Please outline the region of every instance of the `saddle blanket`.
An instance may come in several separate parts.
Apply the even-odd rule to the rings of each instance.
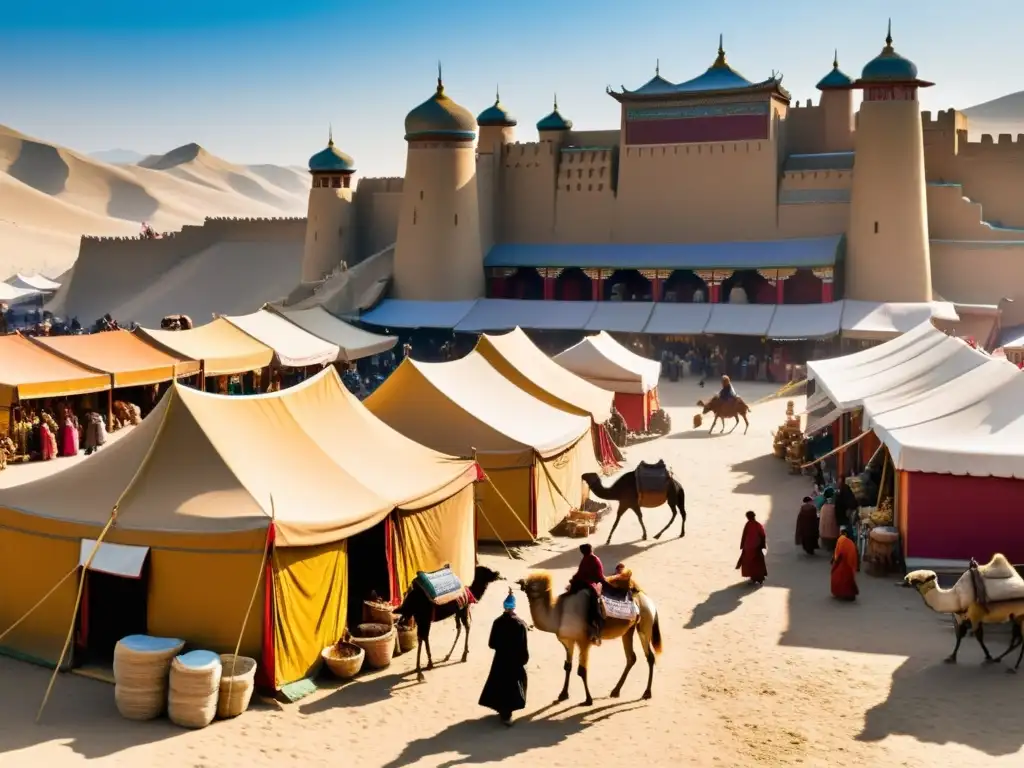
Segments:
[[[667,496],[667,489],[672,474],[662,459],[661,460],[652,464],[640,462],[635,470],[635,475],[640,506],[644,508],[659,507],[665,503]]]
[[[635,620],[638,614],[638,609],[635,602],[631,598],[626,597],[602,595],[599,599],[599,606],[602,614],[605,619],[617,620],[631,622]]]
[[[418,572],[416,577],[415,582],[426,594],[435,605],[443,605],[461,599],[466,600],[466,591],[455,573],[447,565],[442,568],[432,572]]]

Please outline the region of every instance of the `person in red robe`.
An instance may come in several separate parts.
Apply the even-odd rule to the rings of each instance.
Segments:
[[[736,569],[741,569],[741,575],[750,580],[752,584],[759,586],[763,583],[767,575],[767,569],[764,554],[766,547],[766,533],[763,525],[756,520],[756,514],[749,510],[746,514],[747,521],[744,527],[741,538],[741,555],[736,565]]]
[[[586,590],[590,598],[590,620],[591,642],[599,646],[602,627],[598,598],[602,589],[607,584],[602,562],[593,552],[593,548],[589,543],[581,544],[579,549],[583,556],[576,572],[570,579],[569,588],[570,594]]]
[[[831,563],[831,593],[834,598],[846,601],[854,601],[859,593],[855,575],[859,567],[859,554],[855,543],[849,536],[845,527],[840,533],[833,555]]]
[[[796,522],[795,543],[803,548],[808,555],[814,555],[818,546],[819,526],[816,507],[810,496],[804,496]]]

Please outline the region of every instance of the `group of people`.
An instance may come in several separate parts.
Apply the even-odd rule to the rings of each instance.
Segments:
[[[844,486],[838,496],[834,488],[828,487],[815,499],[810,496],[803,497],[796,524],[795,544],[803,548],[806,553],[813,556],[819,548],[831,553],[831,594],[839,600],[854,601],[859,593],[855,575],[859,568],[859,551],[850,534],[851,528],[849,514],[856,509],[856,501],[854,497],[852,509],[848,497],[853,494]]]

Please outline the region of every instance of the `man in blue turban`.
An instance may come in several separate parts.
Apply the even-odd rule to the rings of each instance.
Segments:
[[[511,588],[503,603],[503,613],[493,622],[488,645],[495,653],[488,677],[479,700],[480,705],[497,712],[503,724],[512,726],[512,712],[526,708],[527,674],[525,666],[529,658],[527,639],[527,624],[515,614],[516,599]]]

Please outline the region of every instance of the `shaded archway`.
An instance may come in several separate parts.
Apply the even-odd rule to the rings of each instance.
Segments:
[[[775,303],[775,293],[768,281],[755,270],[737,270],[726,280],[722,283],[720,296],[723,303]]]
[[[566,268],[559,276],[556,281],[554,299],[568,301],[588,301],[592,299],[591,279],[579,268]]]
[[[709,294],[707,284],[691,270],[674,270],[664,282],[662,292],[663,300],[669,302],[692,303],[696,301],[707,302]]]
[[[822,302],[822,281],[808,269],[798,269],[792,276],[785,280],[783,290],[785,304],[816,304]]]
[[[505,279],[505,298],[539,300],[544,298],[543,280],[535,268],[518,268],[514,274]]]
[[[604,282],[604,300],[635,301],[651,301],[651,282],[638,271],[633,269],[615,270]]]

